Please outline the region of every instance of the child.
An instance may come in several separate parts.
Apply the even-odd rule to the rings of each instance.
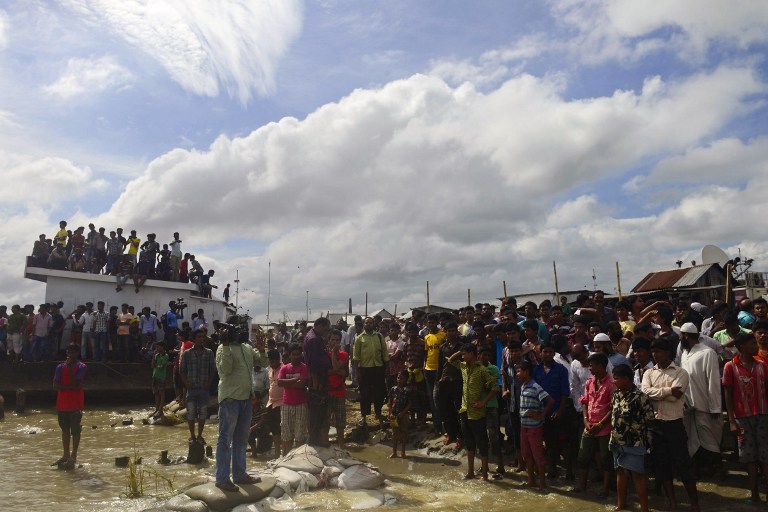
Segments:
[[[627,472],[631,472],[635,488],[640,502],[641,512],[648,512],[648,498],[644,468],[646,446],[648,445],[648,428],[654,420],[654,411],[648,396],[639,390],[633,382],[633,370],[627,365],[619,365],[613,369],[613,378],[616,389],[612,397],[610,446],[617,475],[617,510],[623,510],[627,503],[627,487],[628,483]]]
[[[163,408],[165,401],[165,386],[169,357],[165,349],[165,344],[162,342],[155,342],[153,346],[154,352],[151,362],[152,374],[152,388],[155,399],[155,410],[151,416],[154,417],[162,415]]]
[[[401,446],[401,457],[405,459],[405,446],[408,441],[409,422],[410,423],[408,414],[412,404],[410,396],[410,391],[407,384],[409,375],[407,370],[402,369],[397,377],[397,385],[392,387],[389,392],[388,402],[389,406],[389,418],[393,431],[392,443],[393,451],[389,458],[397,458],[397,448],[399,442]]]
[[[282,449],[284,453],[290,451],[295,441],[295,446],[301,446],[306,441],[308,424],[308,398],[307,387],[310,375],[307,365],[301,361],[302,357],[302,350],[299,344],[291,344],[290,349],[290,363],[282,366],[278,374],[278,385],[283,388],[283,397],[281,409],[281,419]]]
[[[265,428],[267,421],[267,416],[268,412],[266,408],[262,406],[261,396],[257,393],[252,399],[252,416],[249,433],[248,442],[251,449],[251,457],[256,458],[258,453],[257,448],[265,445],[266,437],[269,432]],[[268,445],[265,450],[260,451],[265,451],[269,449]]]
[[[349,354],[341,349],[341,343],[342,335],[340,331],[333,329],[330,333],[329,339],[330,355],[332,367],[328,377],[328,418],[329,424],[334,426],[337,432],[336,439],[340,448],[344,448],[344,430],[346,427],[346,385],[345,381],[348,371]]]
[[[534,463],[539,477],[539,489],[543,491],[546,489],[546,458],[543,443],[543,427],[545,418],[554,405],[554,399],[532,379],[533,366],[529,360],[523,359],[516,368],[516,376],[522,383],[519,406],[521,430],[520,435],[522,457],[526,464],[527,478],[526,486],[531,487],[535,486],[534,469]]]

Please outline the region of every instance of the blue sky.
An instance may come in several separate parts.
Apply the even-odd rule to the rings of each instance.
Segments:
[[[161,239],[179,229],[188,249],[225,281],[239,271],[250,313],[265,314],[267,261],[272,260],[272,309],[303,316],[306,289],[317,298],[316,310],[344,310],[346,303],[320,299],[352,297],[358,310],[367,290],[372,308],[423,304],[425,281],[431,282],[433,302],[460,305],[469,287],[479,300],[498,296],[502,279],[517,293],[552,289],[551,260],[559,260],[561,285],[574,288],[590,282],[595,267],[599,286],[612,291],[614,261],[621,261],[627,290],[648,271],[695,259],[702,245],[715,242],[733,254],[739,247],[760,262],[768,255],[765,222],[736,220],[760,216],[768,188],[766,100],[768,21],[762,1],[678,0],[654,3],[623,0],[384,2],[271,0],[228,1],[62,0],[49,2],[16,0],[0,6],[0,169],[15,192],[0,207],[8,220],[1,242],[5,302],[36,301],[43,293],[39,284],[21,280],[23,258],[37,233],[51,233],[58,219],[159,233]]]

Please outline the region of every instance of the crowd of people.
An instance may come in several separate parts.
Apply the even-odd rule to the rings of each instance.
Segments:
[[[155,233],[149,233],[143,243],[134,229],[127,238],[123,236],[124,228],[118,228],[107,235],[104,227],[96,228],[94,224],[88,224],[89,231],[85,234],[85,227],[81,226],[74,230],[67,230],[67,221],[60,221],[58,231],[52,239],[41,233],[35,242],[29,261],[30,266],[71,271],[116,276],[116,291],[120,292],[128,282],[132,282],[136,293],[150,279],[197,284],[200,295],[210,298],[212,289],[218,287],[210,283],[215,270],[204,271],[194,254],[182,253],[180,236],[177,231],[170,242],[161,246]],[[229,301],[228,286],[225,301]]]
[[[716,299],[706,305],[698,297],[681,294],[672,302],[665,297],[646,303],[639,297],[608,306],[602,291],[579,295],[573,305],[527,302],[520,309],[513,298],[504,299],[498,312],[492,304],[480,304],[437,315],[414,310],[409,320],[357,316],[352,326],[320,317],[312,325],[297,323],[292,330],[283,324],[250,342],[247,333],[211,338],[202,322],[195,323],[151,344],[154,388],[159,394],[169,367],[178,383],[176,397],[187,405],[190,443],[205,443],[203,433],[209,397],[218,394],[219,416],[216,485],[225,490],[237,490],[237,483],[248,483],[245,462],[247,445],[254,456],[271,450],[275,457],[302,443],[328,446],[330,426],[335,428],[337,444],[344,446],[348,385],[358,389],[363,431],[372,421],[392,430],[392,458],[403,457],[414,430],[431,431],[448,445],[467,451],[467,478],[499,479],[509,472],[524,473],[527,486],[546,490],[548,478],[571,480],[576,493],[587,491],[590,469],[600,476],[599,496],[606,497],[616,488],[617,506],[625,509],[630,478],[643,511],[648,509],[647,471],[672,507],[678,506],[672,478],[681,479],[693,511],[699,509],[696,481],[724,473],[724,448],[731,439],[747,471],[751,503],[760,503],[759,474],[765,476],[768,462],[768,301],[744,299],[734,307]],[[155,413],[160,415],[165,397],[157,396]]]

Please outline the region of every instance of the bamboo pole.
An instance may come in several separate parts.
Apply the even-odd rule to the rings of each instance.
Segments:
[[[429,313],[431,312],[430,303],[430,296],[429,285],[429,281],[427,281],[426,288],[426,293],[427,309],[427,313]]]
[[[508,298],[507,291],[506,281],[504,279],[503,282],[503,295],[506,300]]]
[[[616,266],[617,284],[619,300],[622,300],[622,292],[621,287],[620,270],[619,263],[620,262],[616,261]]]
[[[468,306],[471,305],[471,295],[470,288],[468,288],[467,291],[467,300]]]
[[[394,311],[393,316],[396,320],[397,316],[397,305],[395,302],[394,307]]]
[[[730,307],[732,300],[731,301],[732,289],[731,291],[732,284],[732,276],[733,266],[730,262],[726,267],[726,304]]]
[[[560,299],[558,281],[557,270],[556,265],[556,261],[553,260],[554,280],[556,296],[556,302],[559,306],[560,302]]]
[[[366,292],[365,295],[365,315],[367,318],[368,314],[368,292]]]

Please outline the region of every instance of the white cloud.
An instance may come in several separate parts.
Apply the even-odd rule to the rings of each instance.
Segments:
[[[302,8],[300,0],[211,0],[203,2],[189,2],[185,0],[172,0],[164,2],[152,2],[148,0],[59,0],[64,4],[88,20],[96,27],[105,27],[117,36],[140,49],[163,66],[172,78],[188,91],[198,95],[217,96],[221,87],[244,104],[249,102],[255,92],[264,96],[275,89],[275,72],[278,62],[301,30]]]
[[[671,0],[659,2],[639,2],[632,0],[551,0],[552,11],[555,18],[567,27],[576,28],[579,32],[569,45],[572,51],[580,55],[588,62],[599,63],[608,60],[633,61],[663,49],[671,48],[685,58],[700,58],[713,42],[720,41],[733,44],[742,49],[768,42],[768,19],[765,15],[765,3],[761,0],[748,0],[741,2],[732,2],[725,0]]]
[[[65,99],[94,94],[108,89],[125,87],[133,81],[133,76],[127,69],[122,66],[111,56],[104,56],[96,59],[74,58],[69,59],[66,70],[58,80],[44,88],[47,93]]]
[[[6,49],[8,42],[9,21],[7,13],[4,10],[0,9],[0,50]]]
[[[374,90],[358,90],[336,103],[325,105],[302,120],[287,118],[264,126],[242,138],[219,137],[206,151],[173,150],[153,161],[97,223],[108,227],[118,223],[145,232],[181,232],[188,247],[208,256],[204,263],[231,273],[240,267],[243,286],[262,296],[267,258],[273,261],[273,291],[296,298],[309,289],[318,297],[342,298],[367,290],[399,300],[429,279],[444,298],[466,296],[466,276],[475,276],[478,296],[489,298],[501,294],[497,276],[508,276],[510,290],[551,289],[550,260],[563,260],[562,285],[579,286],[593,267],[606,276],[613,275],[616,258],[622,259],[628,281],[658,264],[652,260],[699,242],[669,220],[679,213],[672,209],[660,215],[621,219],[611,216],[615,205],[603,202],[595,192],[564,200],[573,188],[589,187],[643,161],[697,146],[751,107],[750,97],[765,87],[750,69],[724,67],[672,83],[651,77],[641,91],[624,91],[586,100],[565,100],[561,81],[522,75],[483,95],[468,84],[455,88],[434,77],[417,75]],[[265,247],[262,255],[227,255],[232,239],[256,239]],[[512,280],[525,267],[524,281]],[[342,302],[322,308],[345,308]],[[700,207],[711,211],[711,199]],[[637,251],[636,242],[650,251]],[[679,203],[688,213],[688,202]]]

